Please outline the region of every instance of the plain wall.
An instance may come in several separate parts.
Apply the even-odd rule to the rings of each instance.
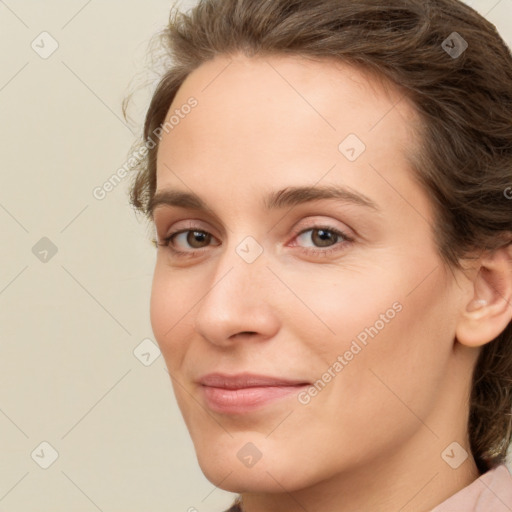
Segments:
[[[230,505],[234,496],[218,489],[201,474],[190,439],[173,396],[170,379],[161,356],[146,366],[135,354],[144,352],[143,362],[156,353],[149,317],[149,301],[155,253],[147,223],[136,217],[127,200],[128,177],[98,200],[93,193],[125,164],[149,96],[141,92],[133,126],[124,124],[120,102],[144,71],[148,40],[167,23],[171,1],[138,2],[69,0],[28,1],[10,0],[0,3],[0,129],[1,151],[0,221],[2,241],[0,249],[0,509],[11,512],[174,511],[220,512]],[[507,43],[512,46],[512,0],[476,0],[470,3],[496,25]],[[53,448],[59,456],[46,470],[40,467],[51,462]],[[57,41],[56,52],[46,56]],[[180,2],[184,9],[194,2]]]

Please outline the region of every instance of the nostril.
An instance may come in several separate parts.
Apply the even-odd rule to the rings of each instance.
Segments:
[[[238,333],[234,336],[249,335],[253,335],[258,334],[254,331],[243,331]]]

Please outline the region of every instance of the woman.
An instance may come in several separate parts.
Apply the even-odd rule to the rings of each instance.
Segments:
[[[512,510],[512,479],[504,461],[511,437],[512,341],[512,56],[494,26],[459,1],[285,0],[203,0],[187,14],[174,13],[162,39],[173,60],[156,89],[146,116],[142,145],[147,153],[131,189],[131,203],[154,223],[158,251],[151,297],[151,323],[171,377],[175,394],[205,476],[220,488],[240,494],[230,511],[264,512]]]

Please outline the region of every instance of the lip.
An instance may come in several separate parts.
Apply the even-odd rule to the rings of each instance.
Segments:
[[[198,380],[200,391],[209,409],[216,412],[227,414],[241,414],[257,410],[278,400],[286,398],[298,392],[311,384],[303,380],[287,379],[271,376],[260,375],[249,373],[242,373],[233,375],[218,373],[213,373],[204,376]]]

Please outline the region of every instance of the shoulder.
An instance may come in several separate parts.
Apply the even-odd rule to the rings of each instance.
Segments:
[[[501,464],[485,473],[466,487],[456,493],[442,503],[430,511],[433,512],[459,512],[463,510],[466,512],[477,512],[481,511],[492,512],[510,512],[512,509],[512,476],[509,470],[505,464]]]

